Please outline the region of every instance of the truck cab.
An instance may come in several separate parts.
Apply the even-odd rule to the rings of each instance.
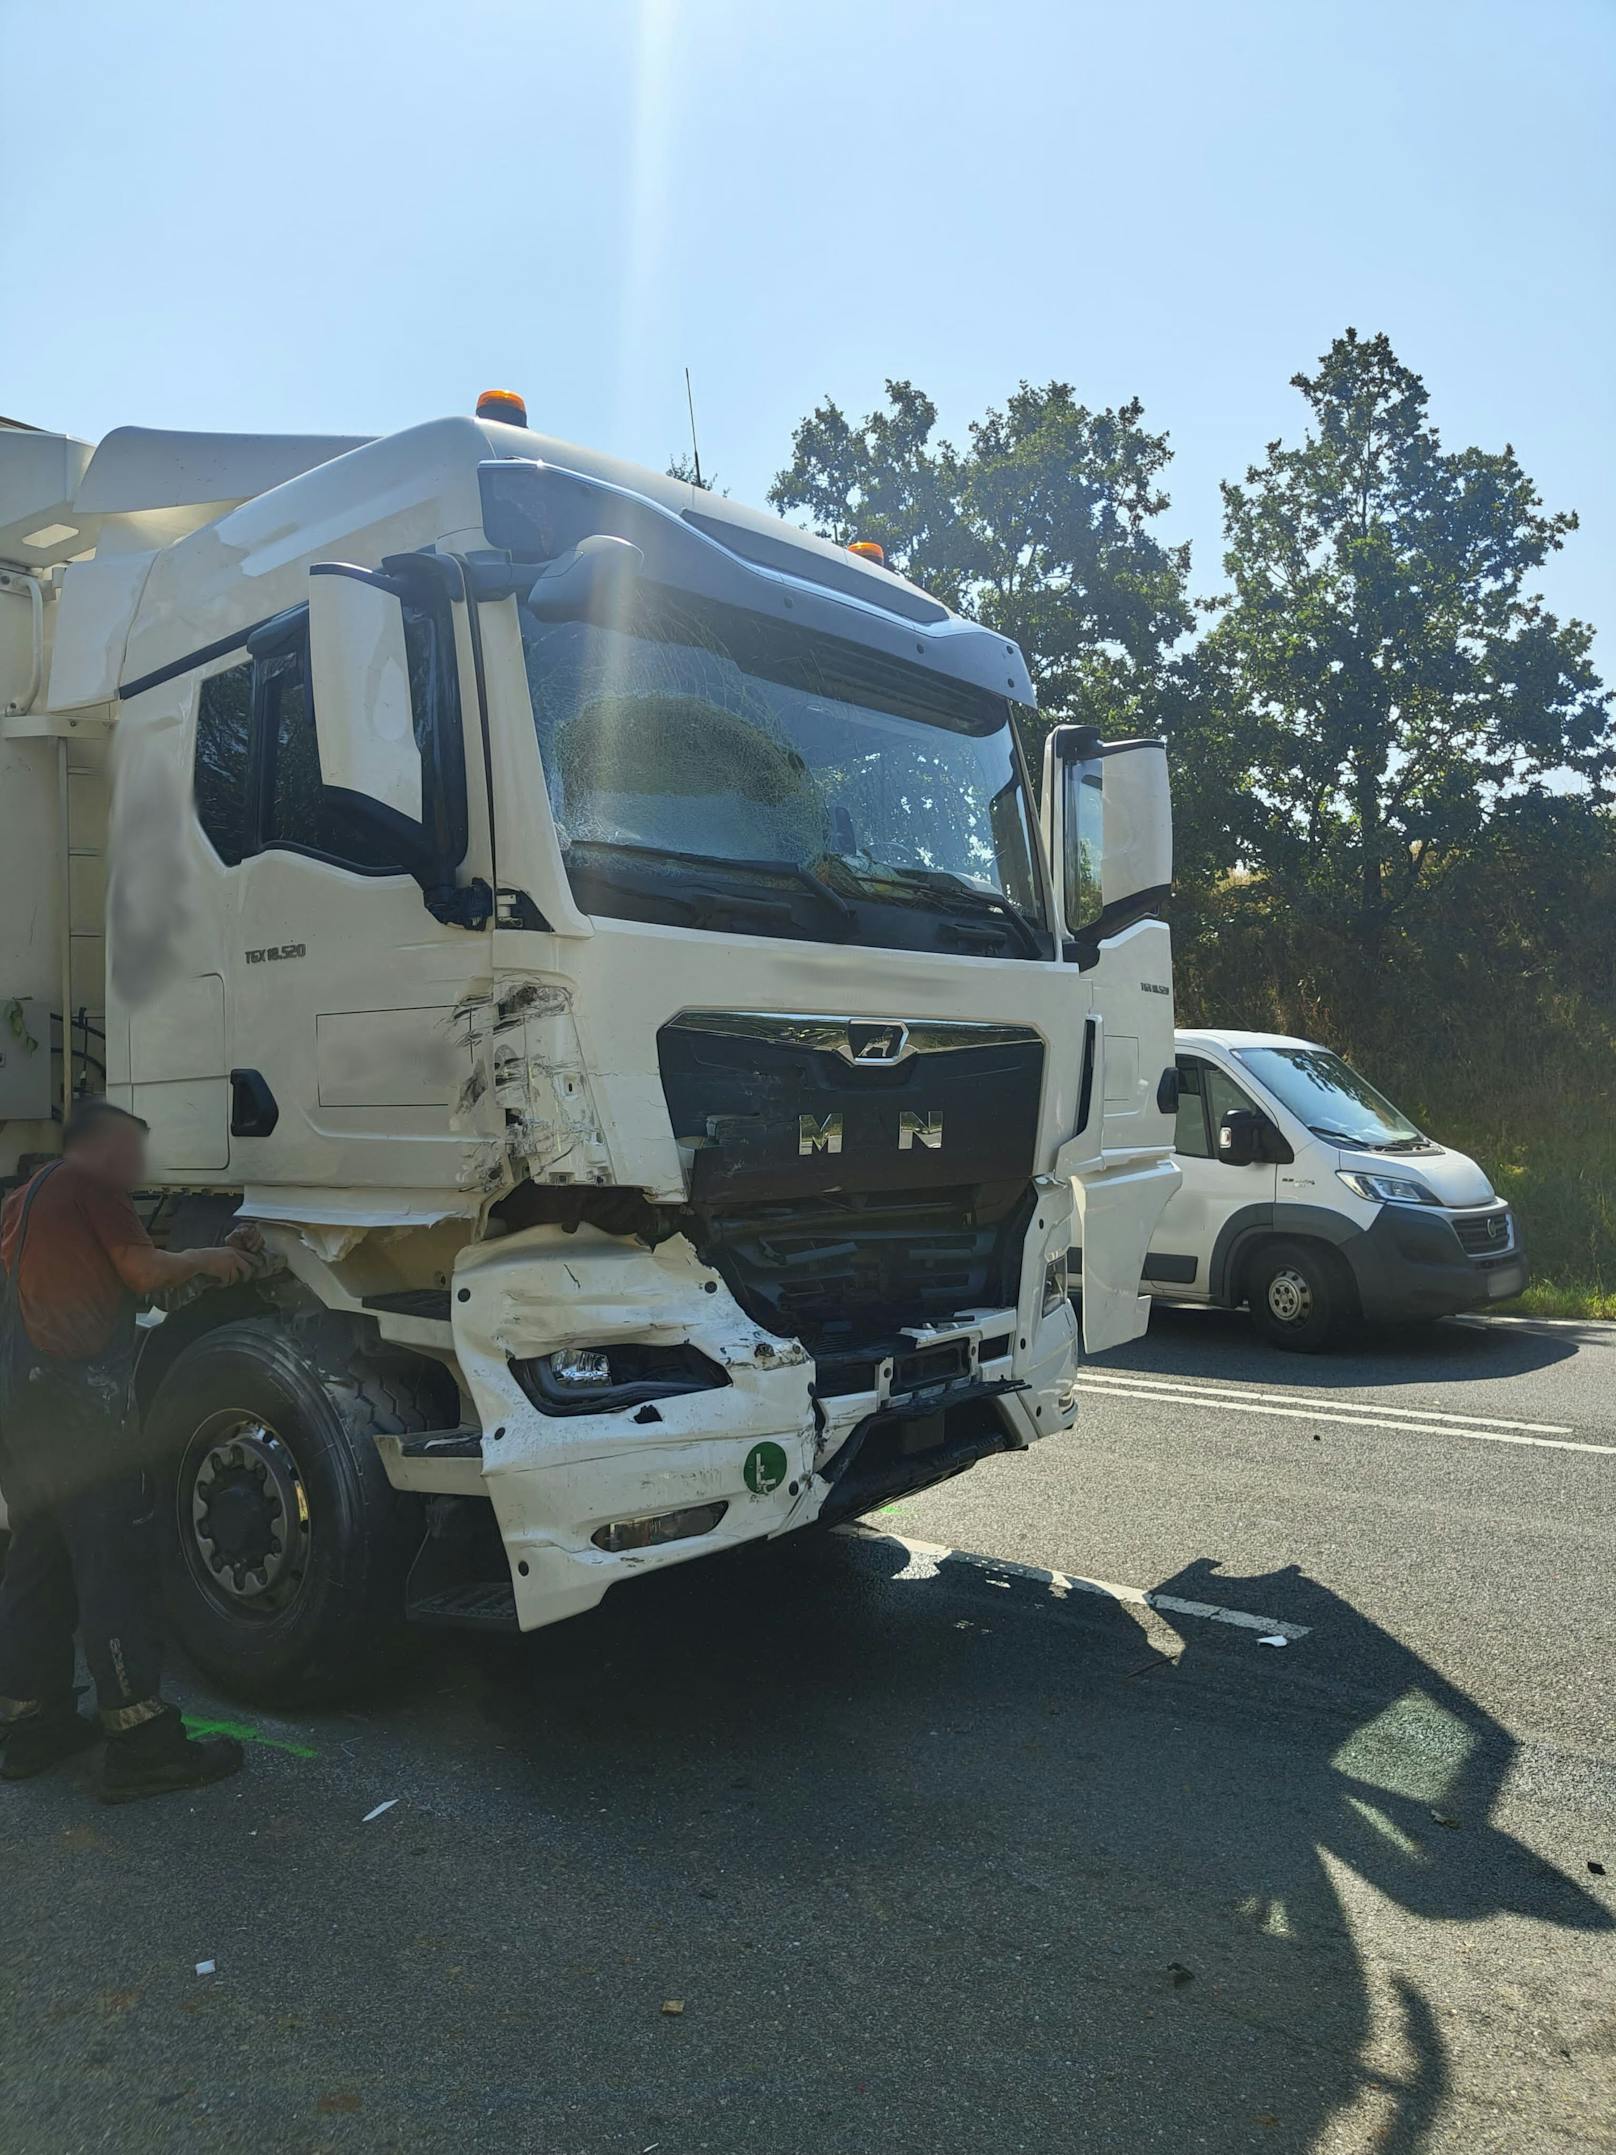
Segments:
[[[1174,1151],[1182,1179],[1152,1236],[1142,1277],[1153,1297],[1248,1308],[1259,1331],[1278,1346],[1303,1352],[1323,1348],[1353,1316],[1381,1322],[1433,1317],[1492,1305],[1522,1292],[1528,1273],[1517,1220],[1475,1161],[1430,1137],[1329,1048],[1279,1034],[1201,1029],[1176,1033],[1177,1106]]]
[[[1073,1425],[1076,1342],[1066,1252],[1087,1243],[1091,1350],[1143,1328],[1142,1252],[1172,1187],[1169,823],[1163,745],[1054,729],[1039,809],[1023,743],[1033,692],[1021,651],[868,559],[729,501],[514,424],[508,408],[375,439],[113,433],[97,446],[0,428],[1,1006],[33,1046],[0,1141],[13,1176],[51,1152],[64,1105],[97,1089],[149,1122],[158,1224],[197,1241],[244,1216],[262,1226],[274,1268],[249,1288],[199,1300],[153,1328],[140,1367],[143,1407],[163,1458],[174,1623],[196,1658],[239,1691],[286,1693],[358,1663],[398,1616],[535,1628],[652,1569],[851,1514]]]

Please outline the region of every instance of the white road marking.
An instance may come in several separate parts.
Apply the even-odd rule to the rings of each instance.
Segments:
[[[1079,1381],[1152,1389],[1189,1396],[1217,1396],[1307,1407],[1323,1401],[1331,1411],[1383,1419],[1389,1413],[1402,1420],[1429,1421],[1550,1436],[1571,1436],[1571,1425],[1540,1424],[1493,1417],[1393,1405],[1380,1401],[1356,1401],[1331,1392],[1292,1392],[1269,1386],[1242,1386],[1213,1380],[1164,1378],[1143,1373],[1082,1369]]]
[[[1225,1624],[1297,1641],[1309,1635],[1311,1627],[1110,1582],[1106,1582],[921,1541],[856,1520],[833,1530],[853,1539],[894,1543],[927,1567],[914,1575],[931,1576],[944,1561],[982,1571],[995,1584],[1017,1579],[1046,1586],[1057,1599],[1078,1591],[1128,1605]]]
[[[1203,1406],[1231,1412],[1388,1431],[1616,1456],[1616,1445],[1573,1440],[1569,1435],[1527,1434],[1534,1429],[1559,1429],[1568,1425],[1492,1424],[1415,1409],[1387,1409],[1344,1401],[1326,1393],[1330,1406],[1311,1404],[1299,1395],[1242,1393],[1230,1389],[1167,1383],[1146,1378],[1085,1372],[1076,1379],[1079,1386],[1096,1394],[1133,1397],[1163,1404]]]

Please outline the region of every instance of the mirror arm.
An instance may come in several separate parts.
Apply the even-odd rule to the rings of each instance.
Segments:
[[[442,924],[472,930],[479,930],[487,926],[494,913],[493,890],[483,878],[477,877],[463,887],[449,882],[422,882],[423,901],[430,915]]]

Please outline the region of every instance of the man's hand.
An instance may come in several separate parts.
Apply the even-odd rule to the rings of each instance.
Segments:
[[[225,1239],[228,1246],[255,1256],[265,1248],[263,1234],[258,1226],[250,1222],[243,1222],[231,1230]]]
[[[207,1278],[221,1285],[234,1285],[250,1276],[252,1269],[251,1259],[244,1249],[228,1244],[193,1253],[196,1263],[196,1275]]]

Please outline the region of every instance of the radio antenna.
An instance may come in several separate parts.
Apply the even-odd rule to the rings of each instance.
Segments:
[[[698,489],[704,489],[700,462],[693,402],[690,370],[687,365],[684,370],[691,433],[694,482]]]

